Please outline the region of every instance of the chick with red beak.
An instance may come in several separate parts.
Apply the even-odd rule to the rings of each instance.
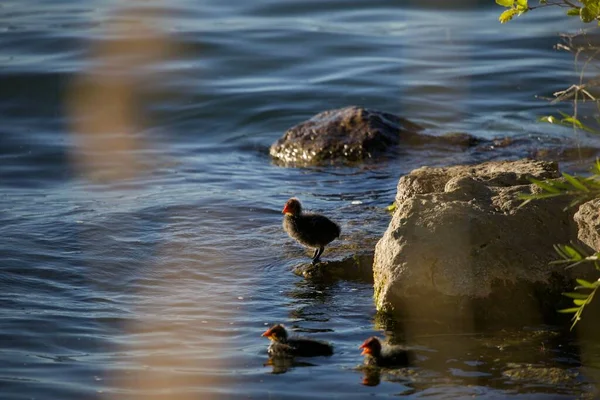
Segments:
[[[333,354],[333,347],[328,343],[307,338],[300,337],[288,338],[287,331],[283,325],[277,324],[270,328],[261,335],[267,337],[271,342],[267,353],[272,357],[302,357],[329,356]]]
[[[308,213],[303,213],[300,201],[296,198],[290,198],[286,203],[282,211],[284,215],[283,226],[288,235],[296,240],[304,246],[315,249],[311,263],[316,264],[320,259],[320,257],[324,250],[325,246],[340,236],[341,231],[339,226],[328,218],[320,214]]]
[[[414,354],[410,351],[400,346],[383,345],[377,337],[370,337],[362,343],[362,345],[358,348],[363,350],[361,354],[365,356],[364,364],[368,365],[382,367],[405,367],[409,365],[414,358]]]

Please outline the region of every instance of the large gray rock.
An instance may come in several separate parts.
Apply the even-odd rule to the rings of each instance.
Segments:
[[[600,251],[600,199],[595,199],[585,203],[580,206],[578,212],[574,215],[574,219],[578,226],[579,231],[578,233],[578,237],[581,241],[597,251]]]
[[[553,284],[562,285],[568,280],[564,267],[548,265],[556,256],[552,246],[557,243],[567,243],[576,236],[575,225],[572,221],[573,210],[563,211],[569,200],[560,197],[534,201],[521,208],[522,201],[516,198],[518,193],[537,191],[537,187],[529,184],[528,178],[547,179],[560,177],[557,165],[550,162],[522,160],[513,162],[494,162],[445,168],[418,168],[400,179],[396,198],[397,208],[386,232],[376,246],[374,265],[375,299],[378,310],[405,313],[414,318],[452,318],[472,323],[474,308],[481,304],[488,305],[480,313],[492,315],[491,308],[498,306],[508,318],[526,309],[526,314],[533,316],[538,305],[533,292],[549,290]],[[478,299],[496,299],[486,303]]]
[[[312,165],[327,162],[355,162],[373,158],[391,151],[399,145],[417,145],[429,143],[441,143],[453,146],[471,146],[481,142],[476,137],[463,133],[453,133],[442,136],[432,136],[419,133],[423,128],[405,119],[389,113],[353,106],[321,112],[310,119],[290,129],[270,147],[270,154],[276,161],[288,165]]]

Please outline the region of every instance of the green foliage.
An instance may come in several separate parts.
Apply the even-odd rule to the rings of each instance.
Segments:
[[[573,85],[565,90],[554,93],[555,98],[554,102],[563,101],[573,102],[573,116],[559,111],[560,117],[550,116],[541,117],[539,121],[566,126],[598,134],[599,130],[583,123],[578,117],[577,113],[579,101],[593,101],[600,112],[600,101],[591,92],[600,85],[596,70],[593,78],[584,80],[587,66],[598,59],[600,48],[590,43],[586,45],[574,44],[573,37],[564,35],[568,41],[564,44],[559,44],[557,48],[573,52],[576,64],[581,53],[589,56],[581,68],[579,83]],[[521,206],[538,199],[562,196],[569,196],[573,198],[567,208],[572,207],[594,198],[600,198],[600,159],[595,162],[592,171],[592,175],[588,177],[578,177],[563,173],[561,179],[542,181],[530,179],[540,189],[540,193],[524,194],[518,196],[524,201]],[[567,8],[566,15],[571,16],[579,16],[582,22],[589,23],[596,20],[600,26],[600,0],[539,0],[539,6],[529,7],[526,0],[495,0],[501,6],[507,8],[499,17],[500,23],[506,23],[514,17],[536,8],[551,6]],[[574,307],[558,310],[562,313],[574,313],[572,330],[580,319],[586,305],[590,304],[596,292],[600,286],[600,279],[594,282],[589,282],[583,279],[576,279],[577,285],[574,292],[562,293],[567,297],[572,299]],[[576,245],[555,245],[555,249],[560,258],[551,264],[567,264],[568,269],[584,263],[592,263],[598,272],[600,269],[600,252],[590,255]],[[595,120],[600,126],[600,118]]]
[[[586,305],[590,304],[596,292],[600,286],[600,279],[594,282],[590,282],[583,279],[576,279],[578,286],[575,287],[576,292],[570,292],[562,293],[563,295],[572,299],[575,307],[558,310],[561,313],[573,313],[573,323],[571,327],[572,330],[580,319]],[[586,255],[585,251],[576,247],[575,245],[556,245],[555,248],[561,259],[553,262],[554,264],[565,263],[569,264],[568,268],[584,263],[593,263],[596,269],[600,272],[600,252],[590,255]]]
[[[589,23],[593,21],[600,21],[600,0],[540,0],[538,6],[528,6],[527,0],[496,0],[496,3],[501,6],[507,8],[499,17],[500,23],[505,23],[511,20],[515,15],[520,15],[530,10],[542,7],[553,6],[567,8],[566,14],[570,16],[579,16],[584,23]]]
[[[600,84],[600,79],[598,79],[597,71],[593,71],[592,79],[584,79],[587,67],[589,67],[592,61],[597,61],[600,54],[600,47],[594,45],[592,41],[573,43],[573,36],[562,35],[567,39],[565,44],[559,44],[557,48],[571,52],[575,55],[576,65],[580,55],[587,55],[587,59],[581,68],[579,83],[571,85],[568,89],[554,93],[555,98],[554,102],[573,102],[573,116],[559,111],[560,116],[542,116],[539,121],[571,127],[575,130],[579,129],[592,133],[600,134],[600,129],[583,123],[577,115],[578,102],[594,102],[600,112],[600,100],[593,95],[594,91]],[[499,17],[501,24],[509,21],[515,16],[537,8],[552,6],[566,8],[566,14],[570,16],[579,16],[582,22],[589,23],[596,20],[600,26],[600,0],[540,0],[538,6],[529,6],[526,0],[496,0],[496,3],[503,7],[507,8]],[[596,118],[596,126],[600,126],[600,118]]]
[[[564,118],[558,118],[554,116],[543,116],[538,119],[539,122],[543,122],[576,128],[592,133],[599,133],[598,131],[590,126],[583,124],[577,117],[573,115],[569,115],[563,112],[559,111],[559,114]]]
[[[542,192],[531,194],[522,194],[518,196],[525,201],[520,205],[522,206],[533,200],[561,196],[570,196],[574,198],[567,207],[571,207],[591,199],[600,197],[600,159],[597,159],[592,169],[593,175],[585,178],[573,176],[562,172],[563,179],[542,181],[534,179],[530,179]],[[562,293],[563,295],[572,299],[575,307],[559,310],[557,311],[563,313],[574,313],[571,329],[575,326],[580,319],[585,306],[591,302],[597,290],[600,286],[600,279],[594,283],[581,279],[577,279],[578,286],[574,287],[577,292]],[[592,263],[596,269],[600,272],[600,252],[590,255],[583,249],[574,244],[569,245],[555,245],[554,247],[560,258],[550,264],[567,264],[568,269],[584,263]]]
[[[515,2],[514,0],[496,0],[496,3],[504,7],[512,7]]]
[[[534,179],[530,179],[531,182],[541,189],[541,193],[523,194],[518,195],[520,199],[525,200],[521,205],[521,207],[533,200],[562,196],[569,196],[573,198],[571,202],[567,207],[572,207],[592,199],[600,197],[600,159],[598,159],[594,165],[591,176],[587,177],[577,177],[564,172],[562,173],[563,179],[559,179],[543,181]]]
[[[600,7],[599,0],[581,0],[583,7],[580,8],[580,17],[583,22],[588,23],[600,19]]]
[[[499,19],[501,23],[505,23],[511,20],[515,16],[521,15],[529,10],[528,4],[528,0],[496,0],[496,3],[508,9],[506,10],[500,15]]]

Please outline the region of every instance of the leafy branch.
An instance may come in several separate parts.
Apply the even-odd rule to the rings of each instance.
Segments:
[[[578,117],[578,106],[579,102],[594,102],[599,112],[600,110],[600,99],[593,94],[600,85],[600,79],[597,77],[584,81],[585,74],[592,61],[595,61],[600,54],[600,47],[588,42],[583,44],[579,40],[577,44],[574,39],[581,35],[574,35],[562,34],[563,43],[559,43],[556,47],[561,50],[565,50],[574,54],[575,58],[575,65],[579,64],[579,59],[582,54],[586,54],[587,56],[585,61],[581,67],[578,84],[573,84],[569,88],[554,93],[553,96],[552,104],[569,101],[573,103],[573,116],[560,111],[561,118],[553,116],[543,116],[538,121],[567,126],[571,126],[574,130],[579,129],[596,134],[600,133],[597,129],[583,123]],[[600,124],[600,119],[596,118],[597,124]]]
[[[596,60],[600,54],[600,47],[590,44],[574,44],[573,35],[562,35],[565,42],[557,45],[557,49],[570,51],[575,54],[575,61],[577,65],[580,54],[587,53],[587,58],[581,69],[579,83],[575,84],[564,90],[554,93],[553,103],[569,101],[573,103],[573,116],[559,111],[562,117],[552,116],[542,116],[539,121],[571,127],[575,130],[579,129],[592,133],[600,133],[599,130],[583,123],[578,117],[578,102],[594,102],[600,112],[600,100],[591,92],[600,85],[600,79],[596,78],[584,81],[584,76],[590,63]],[[496,0],[497,4],[507,8],[499,17],[500,23],[505,23],[517,16],[537,8],[553,6],[567,8],[567,15],[574,16],[579,16],[582,22],[589,23],[596,20],[600,26],[600,0],[540,0],[538,6],[529,6],[528,0]],[[600,124],[600,119],[597,119],[596,123]]]
[[[531,9],[528,5],[528,0],[496,0],[496,3],[508,9],[500,15],[499,19],[501,23],[505,23],[509,21],[514,17],[523,14]]]
[[[562,35],[567,39],[565,44],[559,44],[557,48],[569,51],[575,54],[575,62],[577,66],[580,54],[586,53],[586,60],[581,68],[579,83],[575,84],[564,90],[554,93],[553,103],[567,101],[573,103],[573,116],[559,111],[561,117],[547,116],[540,118],[541,121],[568,126],[572,126],[576,133],[578,129],[599,134],[598,130],[583,123],[578,117],[578,102],[593,101],[600,112],[600,100],[593,93],[595,88],[600,87],[600,78],[587,79],[584,83],[584,77],[587,69],[592,62],[597,60],[600,55],[600,48],[589,43],[585,45],[574,44],[573,36]],[[570,196],[574,198],[566,208],[573,207],[588,200],[600,197],[600,160],[596,160],[592,170],[592,175],[588,177],[578,177],[563,173],[563,179],[543,181],[530,179],[541,190],[539,193],[523,194],[519,196],[523,201],[521,207],[533,200],[562,196]],[[567,8],[566,14],[570,16],[578,16],[585,24],[596,20],[600,26],[600,0],[539,0],[539,6],[529,6],[528,0],[496,0],[496,3],[507,9],[499,16],[500,23],[505,23],[522,14],[537,8],[553,6]],[[572,330],[580,319],[586,305],[590,304],[600,285],[600,279],[594,282],[589,282],[583,279],[576,279],[577,285],[573,292],[566,292],[562,294],[572,299],[575,307],[557,310],[562,313],[574,313]],[[560,258],[551,264],[568,264],[566,268],[571,268],[584,263],[593,263],[596,270],[600,272],[600,252],[590,255],[583,250],[574,245],[555,245],[555,249]],[[600,117],[596,120],[600,125]]]
[[[600,286],[600,279],[594,282],[589,282],[583,279],[576,279],[578,286],[575,287],[575,292],[566,292],[561,294],[572,299],[575,307],[558,310],[561,313],[574,313],[571,329],[573,329],[580,319],[586,305],[590,304],[593,299],[596,292]],[[596,269],[600,272],[600,252],[590,255],[586,255],[584,251],[573,246],[565,245],[555,245],[555,249],[562,259],[552,262],[552,264],[568,264],[567,269],[583,263],[593,263]]]
[[[574,198],[567,208],[580,204],[588,200],[600,197],[600,159],[597,159],[592,170],[593,175],[585,178],[573,176],[566,173],[562,173],[564,179],[542,181],[534,179],[529,180],[541,189],[541,193],[525,194],[520,194],[519,198],[524,200],[521,207],[533,200],[562,196],[570,196]],[[582,279],[576,279],[578,286],[571,292],[561,293],[567,297],[572,298],[575,307],[557,310],[561,313],[574,313],[572,330],[580,319],[585,306],[591,303],[597,290],[600,286],[600,279],[592,283]],[[555,245],[554,247],[560,258],[550,264],[568,264],[566,268],[571,268],[586,263],[593,263],[596,270],[600,271],[600,251],[590,255],[575,245]]]
[[[573,199],[566,208],[573,207],[586,201],[600,197],[600,159],[597,159],[592,169],[592,175],[588,177],[582,177],[574,176],[564,172],[562,173],[563,179],[550,180],[544,181],[531,178],[530,181],[542,190],[540,193],[527,194],[523,193],[518,196],[524,202],[519,206],[521,207],[534,200],[563,196],[571,196]]]
[[[600,22],[600,0],[540,0],[538,6],[528,6],[528,0],[496,0],[496,3],[508,9],[499,16],[500,23],[505,23],[509,21],[514,17],[534,9],[552,6],[568,8],[567,15],[572,16],[579,16],[584,23],[588,23],[596,20]]]

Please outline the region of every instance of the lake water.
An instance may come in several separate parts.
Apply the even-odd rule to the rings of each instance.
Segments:
[[[514,330],[473,332],[459,337],[434,333],[411,341],[423,354],[413,369],[373,377],[360,370],[360,342],[374,334],[402,343],[404,333],[374,311],[371,284],[359,282],[312,283],[290,273],[294,265],[307,261],[310,254],[286,236],[281,227],[281,210],[288,197],[298,196],[307,208],[325,213],[342,225],[343,237],[325,250],[324,259],[338,257],[378,239],[390,219],[384,208],[394,199],[398,177],[421,165],[445,165],[527,154],[500,155],[413,150],[393,159],[356,167],[283,168],[272,163],[267,148],[288,128],[321,111],[355,104],[399,114],[427,127],[429,133],[466,132],[482,137],[526,137],[545,142],[569,140],[572,130],[535,122],[536,118],[556,111],[544,98],[571,85],[576,79],[572,55],[554,50],[560,32],[576,30],[578,22],[551,8],[535,11],[505,26],[496,22],[501,9],[490,2],[407,1],[397,5],[378,0],[134,1],[3,0],[0,4],[0,390],[3,399],[261,399],[398,397],[522,399],[592,398],[600,375],[600,343],[565,332],[564,326],[529,326]],[[291,365],[267,365],[267,340],[260,335],[269,325],[280,321],[296,332],[335,343],[336,355]],[[510,371],[519,365],[548,368],[574,379],[548,382],[511,377]]]

